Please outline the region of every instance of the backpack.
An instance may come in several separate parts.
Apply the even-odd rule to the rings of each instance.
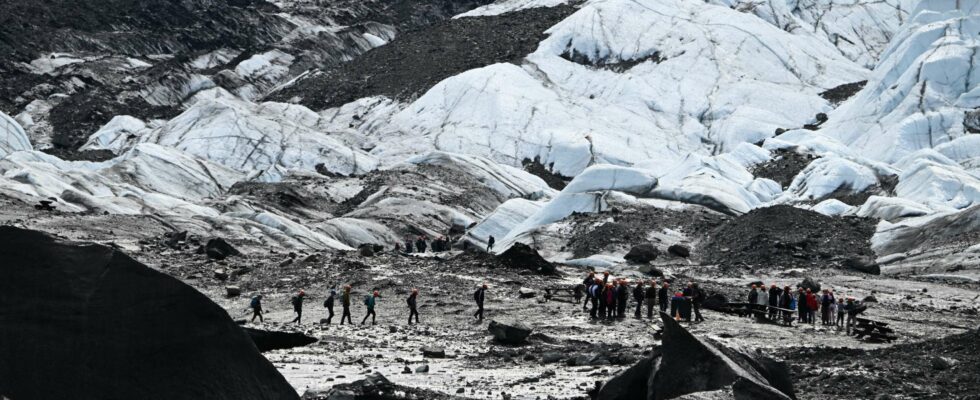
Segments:
[[[259,307],[260,302],[258,298],[259,297],[255,297],[253,298],[252,298],[250,303],[250,307],[254,309]]]
[[[789,309],[791,310],[795,310],[797,305],[797,301],[795,298],[791,298],[790,304],[789,305]]]
[[[369,305],[369,304],[371,297],[370,295],[366,295],[364,298],[364,305]]]
[[[473,296],[475,301],[479,301],[480,297],[481,290],[479,289],[478,289],[474,292]]]

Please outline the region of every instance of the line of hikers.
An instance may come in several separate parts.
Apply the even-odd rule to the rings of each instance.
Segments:
[[[373,290],[372,294],[364,296],[363,303],[367,310],[360,324],[365,325],[369,317],[375,326],[377,315],[375,309],[381,296],[379,290]],[[345,321],[352,325],[350,308],[352,297],[351,293],[352,285],[344,285],[340,299],[343,310],[339,325],[343,325]],[[406,300],[409,311],[408,324],[419,323],[418,301],[419,289],[413,288]],[[473,316],[481,322],[484,318],[484,306],[488,284],[482,284],[473,294],[477,309]],[[290,323],[301,323],[304,303],[306,296],[304,289],[300,291],[289,299],[296,317]],[[334,307],[337,296],[337,289],[331,289],[322,306],[327,309],[328,315],[324,322],[330,325],[335,314]],[[252,311],[252,323],[257,318],[264,323],[262,301],[263,295],[259,294],[251,298],[249,307]]]
[[[420,235],[414,239],[410,236],[406,237],[403,243],[396,243],[394,249],[397,253],[404,250],[405,253],[425,253],[428,248],[430,248],[429,243],[430,241],[427,235]],[[432,253],[449,251],[454,242],[455,241],[445,236],[440,236],[431,241],[431,249]]]
[[[857,317],[864,308],[855,298],[849,296],[845,298],[836,298],[832,289],[823,289],[821,294],[814,293],[812,289],[799,287],[795,294],[789,285],[781,288],[774,283],[767,289],[764,285],[760,286],[753,284],[748,294],[747,302],[756,312],[750,312],[749,315],[756,315],[761,311],[769,319],[775,321],[781,316],[784,323],[791,324],[796,313],[798,322],[803,323],[815,324],[817,311],[819,311],[822,325],[838,327],[838,331],[846,326],[849,335]]]
[[[600,279],[595,272],[590,272],[584,280],[582,286],[585,292],[585,300],[583,310],[587,310],[592,320],[607,320],[625,318],[631,296],[634,303],[633,318],[642,318],[642,310],[645,303],[647,318],[654,318],[654,309],[658,304],[660,312],[666,312],[670,309],[669,315],[691,322],[692,310],[696,322],[702,322],[701,306],[706,296],[697,283],[690,282],[683,290],[672,292],[668,280],[659,283],[652,279],[647,287],[641,279],[631,288],[628,279],[613,279],[607,270]],[[578,290],[576,296],[580,298]]]

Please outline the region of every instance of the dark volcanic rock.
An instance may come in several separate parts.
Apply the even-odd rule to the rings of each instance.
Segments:
[[[59,241],[42,233],[9,227],[0,228],[0,331],[0,394],[15,399],[296,399],[296,393],[270,362],[263,358],[247,334],[230,318],[225,310],[197,291],[176,279],[150,269],[113,248],[94,244],[76,244]]]
[[[429,358],[445,358],[446,356],[445,348],[432,346],[428,346],[421,349],[423,356]]]
[[[532,329],[521,323],[515,321],[499,322],[494,320],[489,323],[488,328],[489,332],[493,335],[496,341],[506,344],[517,345],[525,343],[527,338],[532,333]]]
[[[549,167],[545,167],[540,161],[540,157],[536,157],[534,160],[528,159],[523,159],[522,164],[524,170],[544,180],[548,186],[556,190],[563,190],[571,178],[552,172],[553,168],[553,162]]]
[[[791,382],[786,372],[787,367],[775,361],[739,352],[695,337],[668,315],[661,313],[664,328],[661,351],[641,362],[604,384],[597,397],[604,400],[661,399],[671,399],[688,394],[723,389],[734,384],[739,387],[735,390],[737,398],[785,400],[795,398]]]
[[[521,243],[516,243],[496,258],[502,263],[509,268],[527,269],[544,274],[554,274],[556,270],[554,265],[543,258],[536,250],[525,244]]]
[[[776,150],[772,160],[755,166],[751,171],[753,175],[759,178],[767,178],[779,183],[782,188],[787,189],[794,178],[814,160],[818,157],[810,155],[798,153],[793,150]]]
[[[819,292],[821,289],[821,285],[812,278],[807,276],[805,279],[795,286],[798,288],[808,289],[815,293]]]
[[[534,8],[512,12],[497,16],[451,19],[421,29],[402,32],[391,43],[372,50],[351,61],[324,71],[312,73],[270,96],[269,100],[286,101],[294,99],[315,110],[337,107],[360,98],[382,95],[399,100],[411,100],[445,79],[471,69],[502,62],[516,62],[532,52],[545,37],[546,30],[575,11],[574,6],[564,6]]]
[[[796,266],[809,267],[841,266],[844,260],[853,257],[873,257],[875,253],[871,250],[870,239],[875,232],[876,220],[853,217],[830,217],[811,211],[785,205],[756,209],[728,221],[712,233],[703,249],[704,257],[702,261],[712,264],[729,265],[748,265],[783,268]]]
[[[222,238],[213,238],[208,241],[204,248],[207,256],[212,259],[222,260],[228,257],[240,255],[241,253]]]
[[[660,252],[655,245],[648,243],[633,246],[630,250],[623,258],[631,263],[642,264],[655,260],[660,254]]]
[[[845,84],[832,88],[824,92],[820,93],[820,96],[835,105],[842,103],[859,92],[867,84],[867,80]]]
[[[260,352],[265,352],[280,349],[286,349],[305,346],[317,342],[316,338],[311,337],[299,332],[289,332],[269,331],[251,328],[244,328]]]
[[[673,244],[668,248],[668,252],[672,255],[678,257],[686,258],[690,256],[690,249],[685,246],[677,244]]]

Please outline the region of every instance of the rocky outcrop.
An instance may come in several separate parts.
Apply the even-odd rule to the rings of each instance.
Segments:
[[[149,268],[113,248],[101,245],[64,242],[42,233],[10,227],[0,227],[0,315],[4,316],[0,330],[0,395],[15,399],[92,399],[115,398],[166,399],[193,398],[224,399],[297,399],[296,393],[269,361],[262,357],[252,340],[229,316],[226,311],[186,284]]]
[[[516,243],[503,253],[498,256],[498,260],[508,267],[512,268],[529,269],[536,272],[544,274],[554,274],[556,271],[554,265],[543,258],[534,248],[522,243]]]
[[[210,259],[222,260],[230,256],[236,256],[241,254],[239,251],[222,238],[213,238],[207,242],[204,248],[206,254]]]
[[[664,326],[662,347],[659,351],[613,378],[600,389],[597,398],[604,400],[650,399],[656,400],[671,399],[694,393],[725,390],[731,386],[735,399],[789,400],[796,399],[786,366],[773,360],[735,350],[695,337],[668,315],[661,313]]]

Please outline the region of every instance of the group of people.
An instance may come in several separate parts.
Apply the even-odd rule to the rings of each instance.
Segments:
[[[822,326],[834,326],[842,329],[846,326],[849,333],[854,324],[856,317],[862,309],[859,302],[852,297],[843,298],[837,298],[832,289],[823,289],[819,295],[809,288],[798,287],[795,294],[789,285],[781,288],[774,283],[768,288],[753,284],[748,294],[748,304],[754,309],[751,315],[761,314],[774,321],[778,320],[781,316],[784,323],[789,324],[793,321],[795,312],[798,322],[803,323],[815,324],[816,314],[820,313]]]
[[[372,324],[376,324],[377,314],[375,310],[381,296],[379,290],[373,290],[372,294],[365,296],[363,301],[366,311],[360,324],[364,325],[370,317]],[[344,285],[340,299],[343,310],[339,325],[344,325],[344,321],[353,325],[351,317],[351,285]],[[419,324],[418,300],[419,290],[413,287],[406,301],[409,311],[408,324]],[[301,323],[306,294],[304,290],[300,290],[289,299],[296,316],[290,323]],[[474,318],[482,321],[484,317],[484,305],[488,284],[483,284],[474,291],[474,299],[478,309],[474,314]],[[249,307],[252,312],[252,323],[257,317],[260,322],[264,322],[262,302],[264,296],[260,294],[252,297]],[[327,309],[328,316],[323,322],[329,325],[335,315],[334,308],[337,296],[337,289],[332,289],[322,305]]]
[[[404,253],[425,253],[428,248],[430,248],[429,243],[430,241],[428,237],[424,235],[420,235],[414,239],[410,236],[406,237],[403,244],[397,243],[395,245],[395,251],[402,251],[402,247],[404,246]],[[443,252],[451,250],[452,242],[450,239],[445,236],[440,236],[431,241],[431,252]]]
[[[608,320],[625,318],[631,296],[634,303],[634,318],[642,318],[644,304],[647,318],[654,318],[654,308],[658,306],[661,313],[670,309],[670,316],[691,322],[692,312],[696,322],[704,321],[700,311],[706,295],[695,282],[691,282],[681,291],[671,292],[670,283],[666,280],[659,283],[655,280],[651,280],[648,285],[640,279],[631,287],[628,279],[613,279],[607,270],[598,278],[595,272],[589,272],[580,287],[584,288],[585,298],[582,309],[588,311],[592,320]],[[581,298],[580,291],[576,289],[576,298]]]

